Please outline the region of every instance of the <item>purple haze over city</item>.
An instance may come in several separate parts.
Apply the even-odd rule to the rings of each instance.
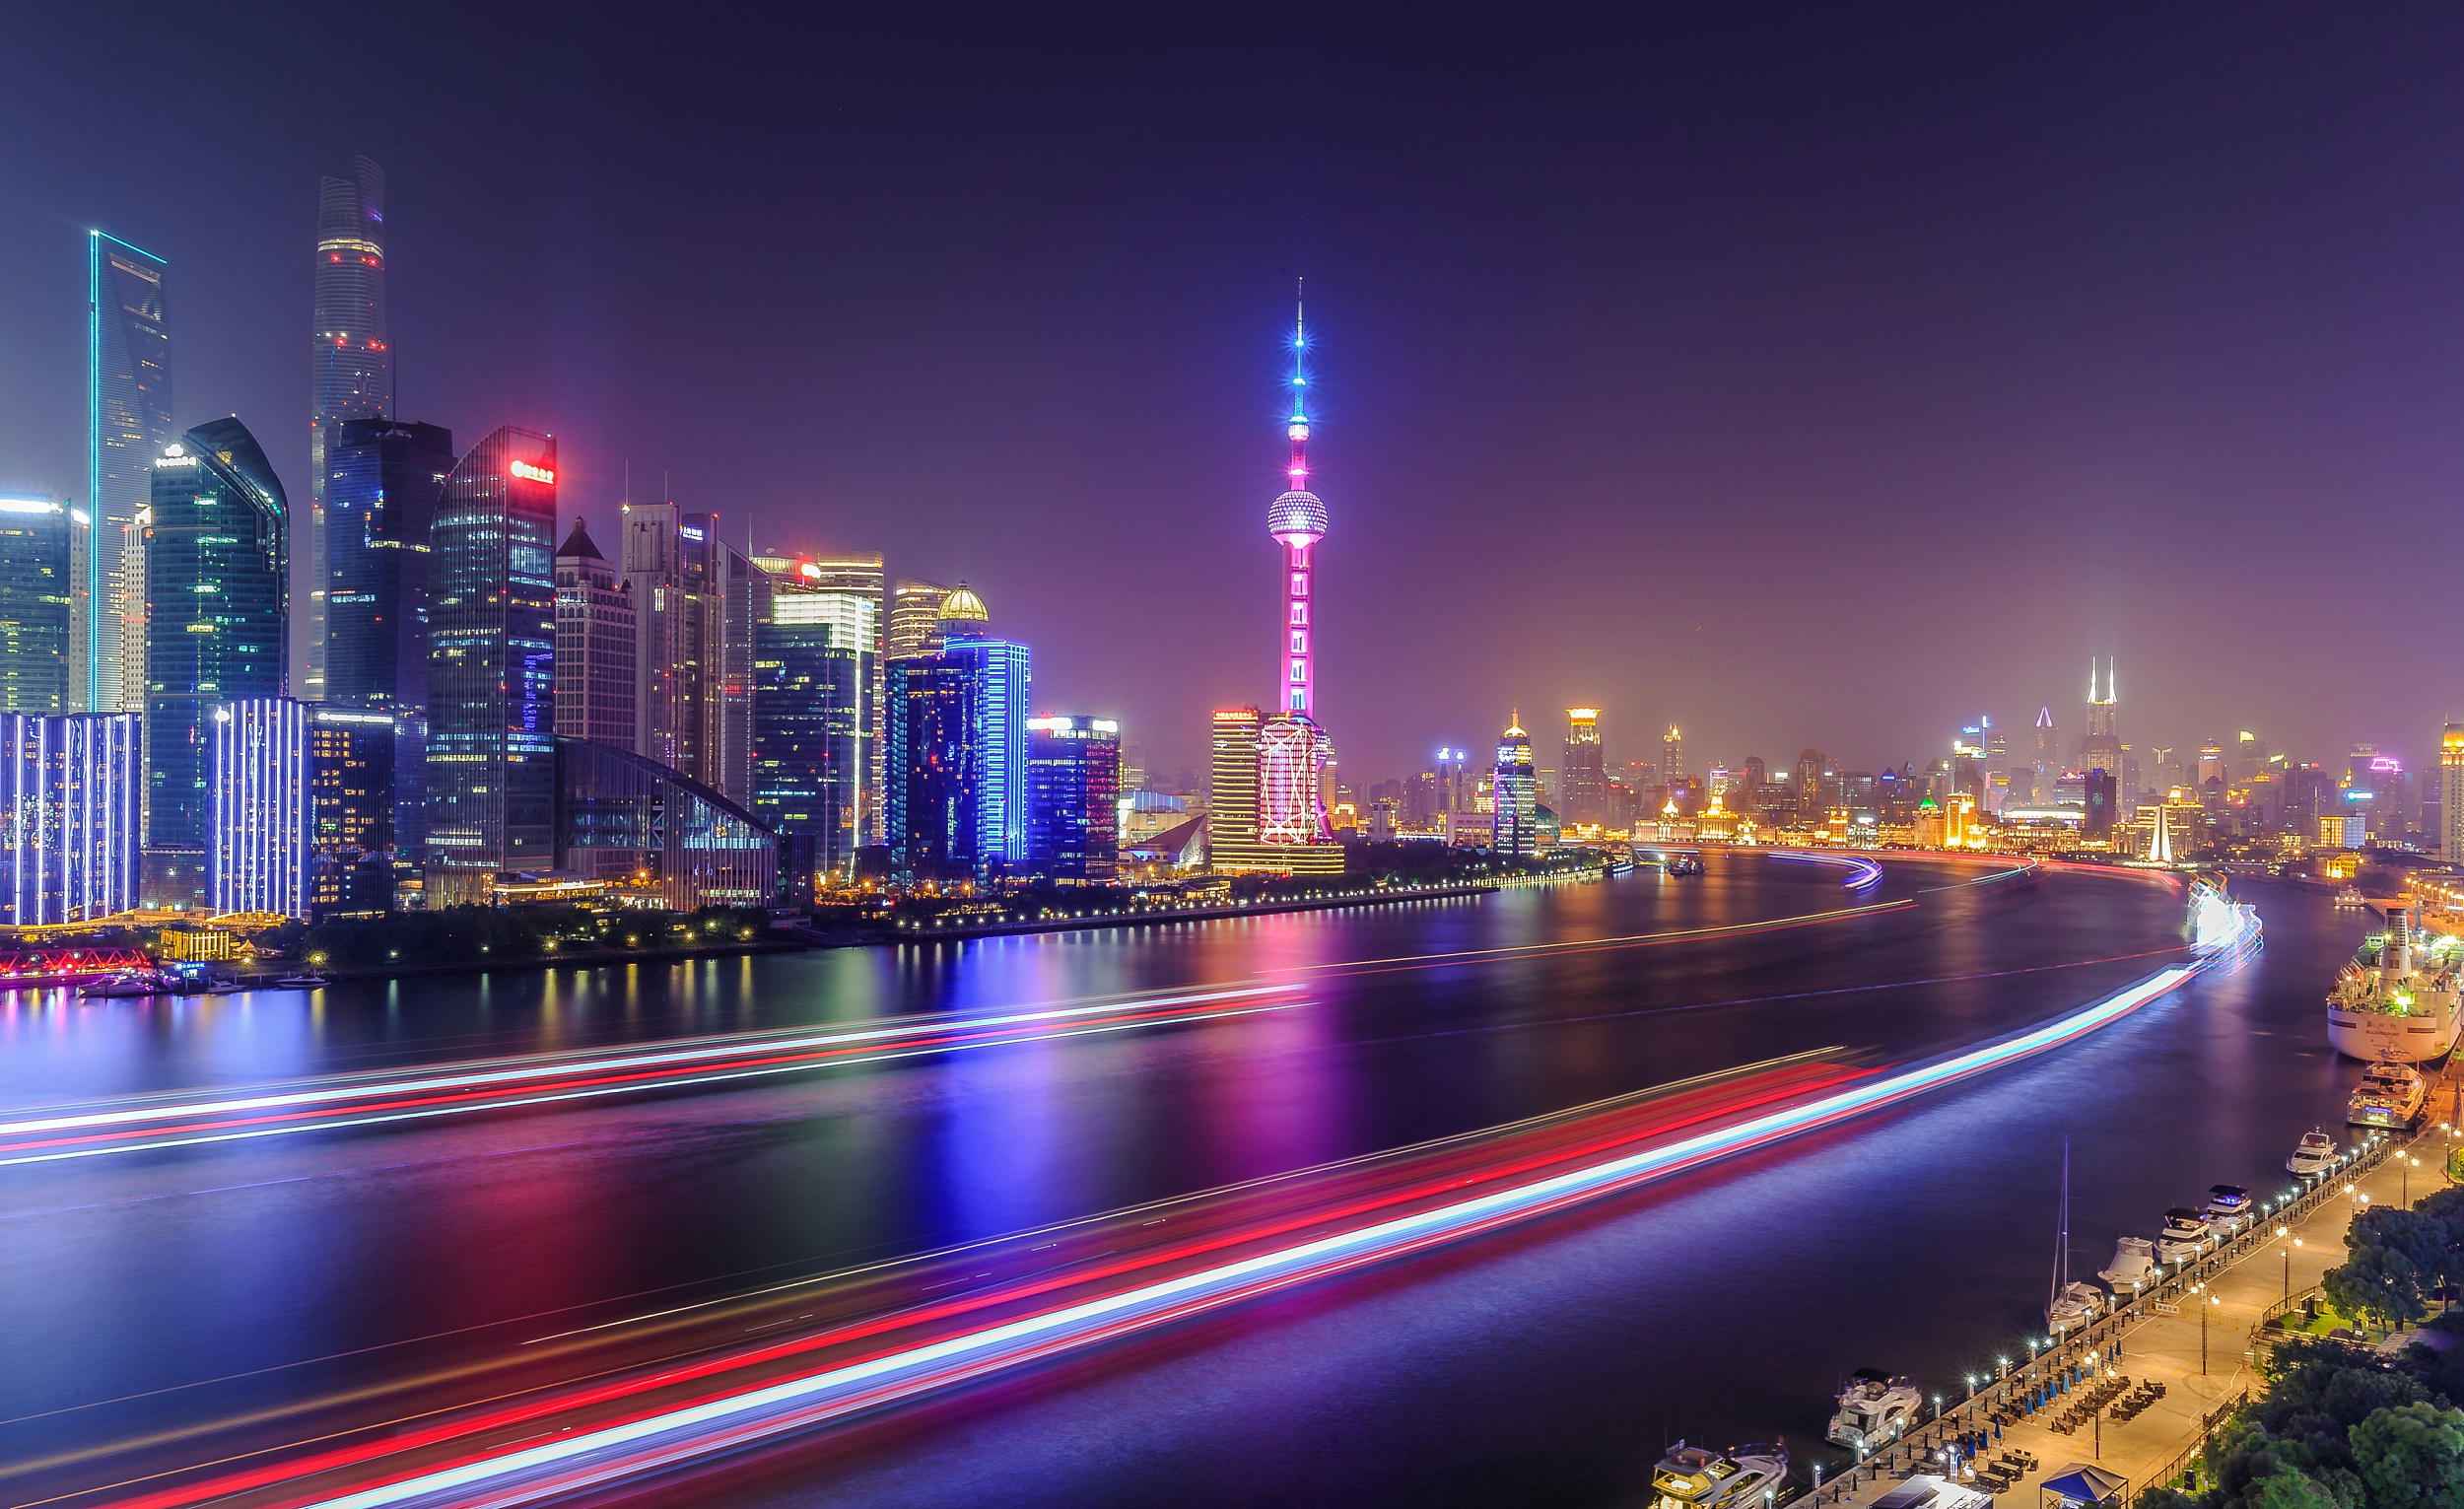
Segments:
[[[1263,521],[1284,461],[1279,416],[1294,278],[1311,292],[1315,484],[1333,514],[1322,571],[1321,714],[1353,784],[1409,773],[1441,742],[1481,750],[1518,705],[1550,765],[1568,704],[1602,705],[1611,763],[1656,757],[1661,726],[1683,724],[1690,766],[1819,745],[1856,768],[1931,757],[1981,711],[2023,731],[2042,702],[2076,740],[2089,654],[2118,656],[2122,736],[2145,749],[2254,729],[2276,749],[2340,766],[2349,741],[2372,738],[2419,766],[2451,715],[2459,630],[2432,611],[2464,461],[2464,13],[2426,8],[1832,14],[1797,9],[1589,24],[1532,13],[1478,29],[1249,8],[1206,25],[1149,17],[1086,27],[820,12],[682,24],[672,12],[118,6],[21,11],[0,59],[0,492],[84,493],[84,231],[100,227],[170,258],[176,424],[237,412],[265,443],[297,504],[307,492],[310,259],[318,179],[365,152],[387,170],[391,327],[404,416],[449,425],[463,445],[510,421],[559,436],[567,520],[667,488],[765,548],[882,550],[892,575],[968,582],[1035,652],[1039,708],[1118,716],[1160,779],[1201,763],[1208,707],[1272,700],[1278,557]]]

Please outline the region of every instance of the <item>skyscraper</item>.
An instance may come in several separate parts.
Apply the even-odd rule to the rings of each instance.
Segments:
[[[72,644],[72,632],[82,617],[76,610],[76,528],[67,505],[47,500],[0,498],[0,711],[50,714],[71,711],[71,667],[84,649]]]
[[[381,418],[391,409],[391,357],[387,332],[382,170],[366,156],[354,158],[354,176],[320,178],[313,299],[314,331],[311,350],[310,514],[306,540],[308,591],[292,654],[305,671],[297,679],[303,699],[316,702],[327,695],[329,570],[327,500],[329,464],[336,427],[346,421]],[[441,447],[450,453],[449,435]]]
[[[1264,718],[1255,706],[1212,711],[1207,822],[1209,866],[1217,871],[1238,872],[1265,867],[1265,858],[1258,841],[1259,732]]]
[[[979,765],[971,715],[970,667],[940,653],[892,660],[888,668],[888,764],[893,777],[887,794],[887,825],[893,865],[900,877],[911,881],[955,882],[975,877],[980,860]]]
[[[950,637],[937,659],[962,667],[965,673],[967,735],[974,747],[979,863],[988,871],[1024,865],[1029,857],[1027,787],[1027,721],[1031,707],[1031,656],[1027,646],[992,638]]]
[[[1500,737],[1492,779],[1495,813],[1495,850],[1501,854],[1528,856],[1539,852],[1537,782],[1530,737],[1519,724],[1519,714]]]
[[[398,869],[410,868],[401,852],[412,841],[400,831],[403,788],[417,783],[425,771],[413,770],[409,782],[396,781],[397,762],[411,745],[399,736],[399,715],[356,711],[328,705],[308,707],[307,747],[310,808],[307,900],[309,919],[379,916],[394,908]]]
[[[145,543],[146,796],[144,892],[148,906],[201,905],[208,896],[214,709],[225,703],[284,695],[290,601],[290,517],[286,494],[258,444],[239,419],[229,418],[194,427],[157,458],[143,527]]]
[[[896,583],[889,602],[884,651],[884,660],[898,660],[933,653],[940,650],[940,611],[949,589],[934,583],[904,578]]]
[[[554,721],[556,444],[551,437],[504,426],[467,451],[448,476],[433,524],[428,727],[425,748],[428,826],[427,904],[432,908],[488,902],[497,873],[555,866],[556,776]]]
[[[617,571],[586,532],[585,521],[578,516],[554,560],[556,590],[556,733],[631,750],[637,734],[637,619],[632,598]]]
[[[2079,765],[2083,772],[2104,770],[2118,779],[2123,773],[2123,749],[2118,734],[2118,704],[2113,688],[2113,668],[2110,659],[2106,665],[2104,692],[2098,695],[2094,663],[2091,659],[2090,681],[2087,711],[2087,733],[2080,742]]]
[[[1598,726],[1599,710],[1594,708],[1568,709],[1569,734],[1564,750],[1557,806],[1567,823],[1596,824],[1604,821],[1608,797],[1604,748]]]
[[[783,588],[774,594],[770,618],[756,626],[753,689],[753,814],[776,834],[814,838],[813,866],[824,871],[844,869],[857,846],[857,809],[873,752],[862,733],[874,655],[853,646],[870,643],[868,604]],[[833,608],[855,606],[858,628],[833,623]]]
[[[142,530],[135,520],[152,496],[152,463],[171,439],[171,393],[166,291],[167,261],[97,230],[90,233],[89,383],[89,509],[93,517],[88,562],[89,632],[79,683],[83,705],[96,712],[140,711],[144,701],[143,586],[128,580],[134,539],[134,564],[142,568]]]
[[[2444,725],[2441,740],[2439,773],[2441,800],[2439,854],[2450,864],[2464,857],[2464,724],[2449,722]]]
[[[210,873],[213,910],[308,918],[308,850],[313,815],[308,745],[308,705],[293,698],[241,698],[214,709],[212,726],[214,779],[210,806]]]
[[[1314,547],[1328,531],[1327,505],[1309,489],[1305,320],[1296,311],[1292,414],[1286,425],[1290,452],[1286,489],[1268,506],[1268,534],[1282,546],[1285,606],[1279,633],[1278,679],[1281,684],[1278,713],[1259,727],[1257,841],[1278,857],[1274,866],[1298,873],[1340,873],[1344,857],[1329,826],[1322,787],[1328,739],[1315,718],[1314,675],[1316,641]]]
[[[722,541],[716,514],[688,514],[670,502],[624,505],[623,580],[636,616],[636,750],[648,758],[702,782],[739,805],[750,799],[753,626],[768,594],[748,556]]]
[[[442,426],[358,417],[319,424],[312,437],[322,455],[322,573],[321,699],[361,711],[401,710],[425,716],[432,532],[437,503],[455,462],[451,432]]]
[[[854,821],[855,842],[858,847],[883,843],[883,793],[886,780],[886,747],[883,739],[887,610],[882,557],[877,553],[842,552],[794,564],[793,573],[797,588],[831,596],[838,604],[828,610],[853,634],[861,634],[860,621],[869,620],[869,648],[855,646],[865,657],[867,697],[856,718],[864,766],[858,778]]]
[[[2058,730],[2048,706],[2043,706],[2034,724],[2028,799],[2031,806],[2050,806],[2054,799],[2054,789],[2063,771]]]
[[[1664,735],[1661,774],[1661,779],[1674,795],[1683,783],[1685,773],[1682,752],[1682,741],[1679,728],[1673,723]]]
[[[1087,717],[1048,716],[1027,720],[1029,865],[1036,874],[1066,882],[1110,882],[1117,869],[1121,749],[1118,721]]]

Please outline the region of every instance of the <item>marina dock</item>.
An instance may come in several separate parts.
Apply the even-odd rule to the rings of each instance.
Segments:
[[[2255,1214],[2248,1231],[2138,1296],[2117,1295],[2118,1309],[2050,1346],[2014,1341],[2006,1364],[1961,1399],[1961,1379],[1927,1380],[1928,1397],[1942,1396],[1942,1415],[1798,1501],[1821,1509],[1874,1505],[1916,1474],[1935,1474],[1980,1493],[1991,1491],[1958,1465],[1958,1442],[1983,1434],[1983,1448],[1964,1467],[1989,1468],[2008,1454],[2027,1460],[1999,1492],[2012,1509],[2036,1509],[2045,1481],[2086,1464],[2122,1482],[2111,1502],[2129,1504],[2148,1486],[2176,1482],[2216,1428],[2264,1385],[2258,1370],[2272,1319],[2299,1309],[2328,1269],[2346,1262],[2345,1234],[2359,1210],[2415,1200],[2447,1184],[2435,1111],[2411,1142],[2391,1134],[2280,1209]],[[2120,1419],[2115,1408],[2151,1393],[2160,1386],[2161,1396]],[[2441,1079],[2430,1106],[2449,1103],[2452,1083]],[[2418,1167],[2398,1159],[2400,1151],[2420,1157]]]

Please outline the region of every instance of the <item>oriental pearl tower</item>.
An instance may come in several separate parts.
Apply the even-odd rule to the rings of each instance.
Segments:
[[[1308,489],[1306,446],[1308,437],[1305,310],[1296,307],[1291,386],[1294,407],[1286,428],[1291,446],[1287,489],[1270,504],[1267,515],[1268,533],[1283,547],[1285,602],[1278,672],[1281,687],[1276,716],[1266,720],[1260,730],[1259,839],[1263,844],[1289,846],[1334,845],[1320,786],[1327,740],[1314,716],[1314,547],[1328,530],[1326,504]]]

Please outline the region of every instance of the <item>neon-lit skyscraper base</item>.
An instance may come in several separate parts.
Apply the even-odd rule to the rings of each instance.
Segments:
[[[1328,531],[1328,514],[1324,503],[1308,489],[1306,446],[1308,436],[1305,321],[1296,317],[1294,341],[1293,411],[1286,428],[1291,446],[1287,488],[1268,508],[1268,533],[1283,547],[1286,601],[1277,675],[1282,685],[1277,716],[1266,720],[1260,734],[1259,838],[1263,844],[1285,846],[1331,843],[1320,785],[1325,739],[1314,718],[1314,546]]]
[[[54,717],[0,715],[0,862],[7,874],[0,923],[23,926],[90,921],[130,909],[137,904],[140,771],[139,719],[135,714]]]

